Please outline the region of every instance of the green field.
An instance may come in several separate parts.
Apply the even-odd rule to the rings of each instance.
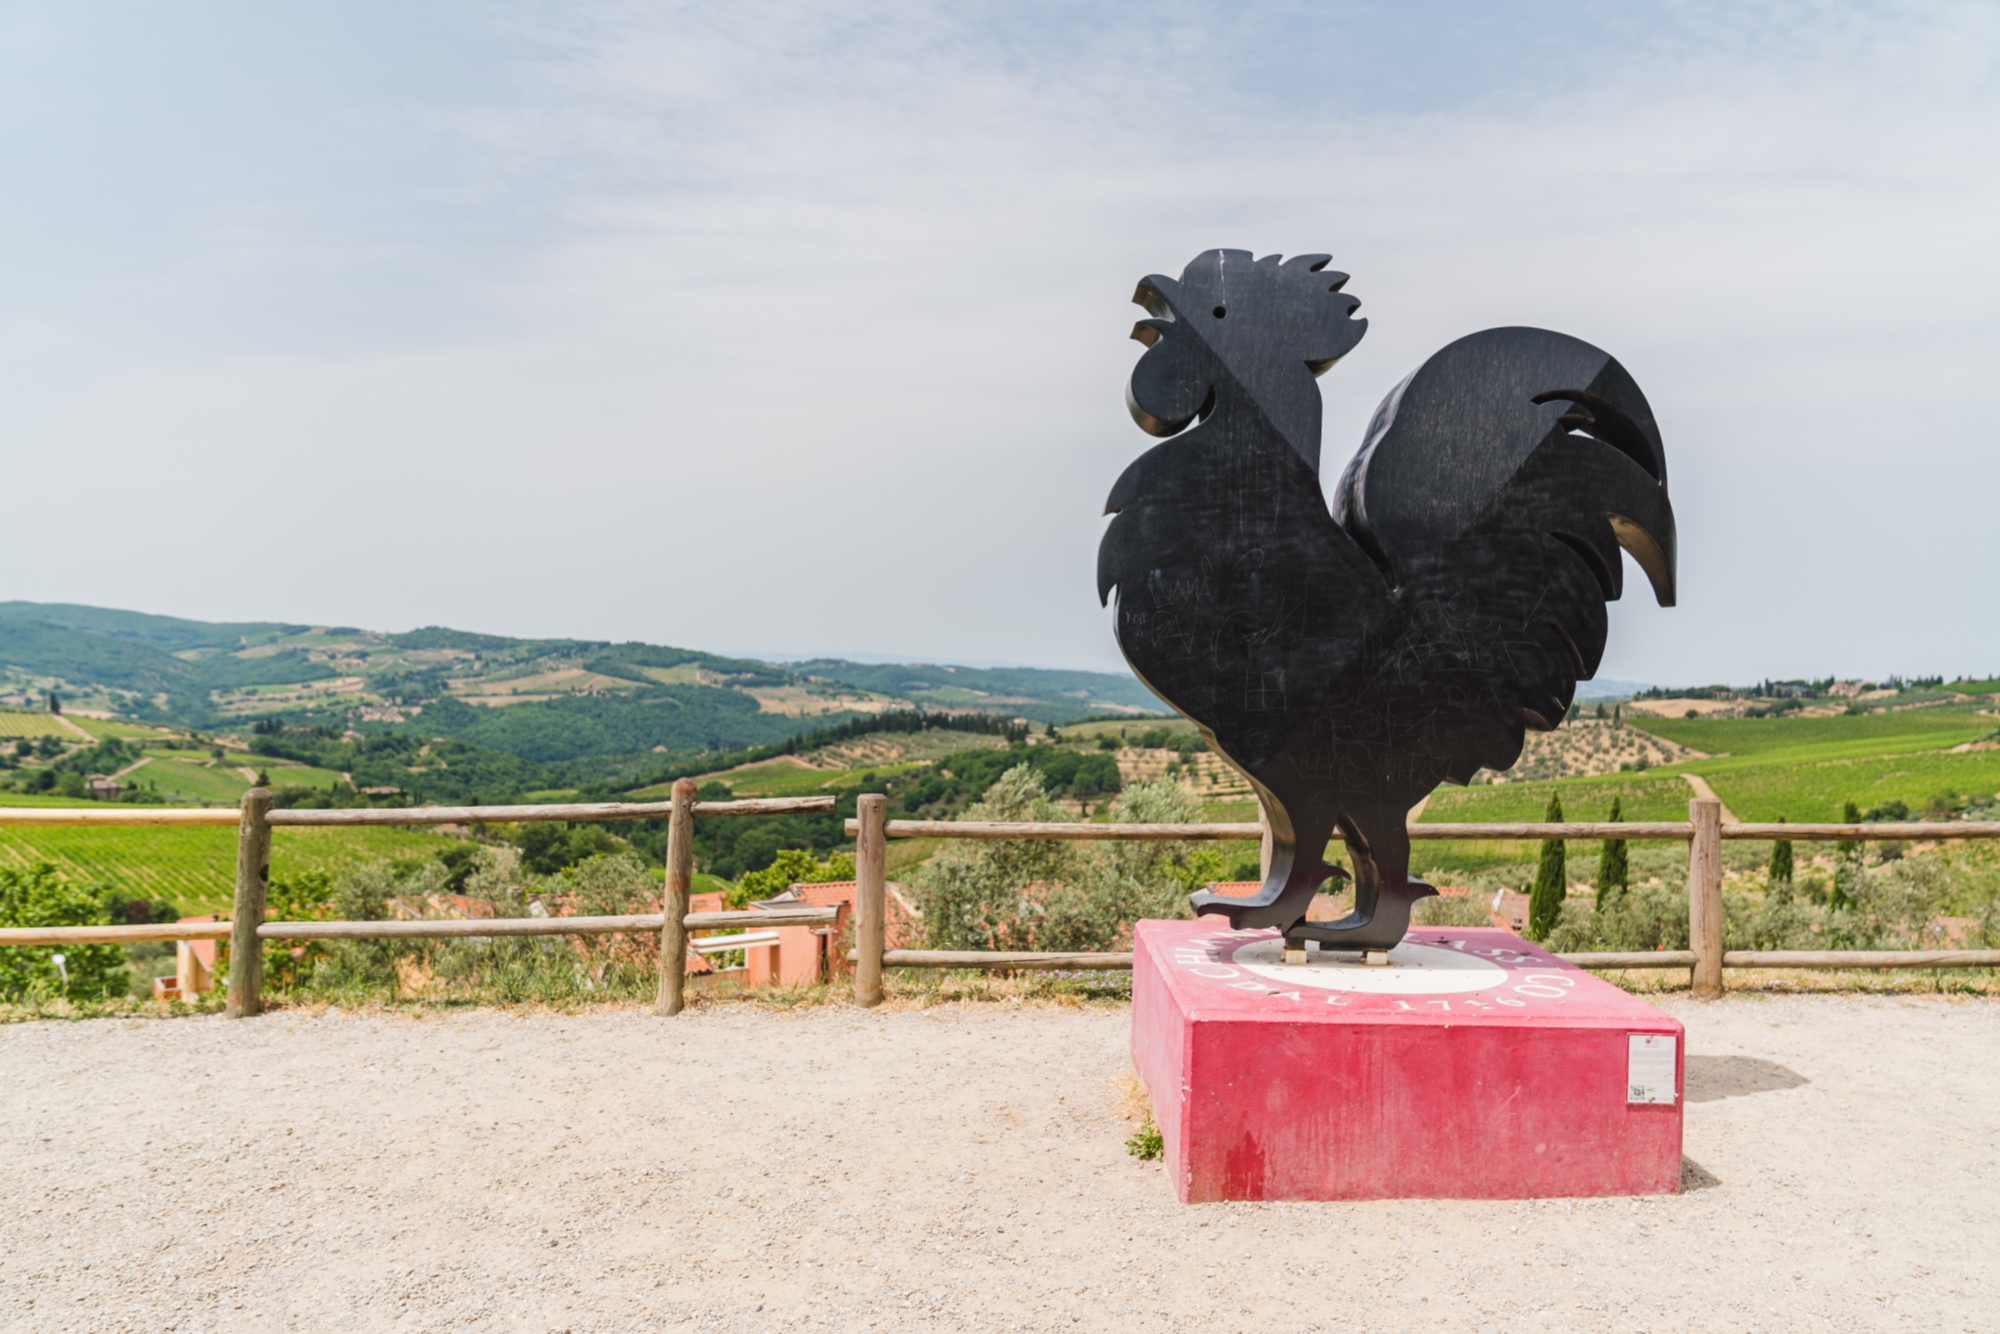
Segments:
[[[1741,759],[1782,753],[1790,760],[1835,759],[1943,749],[1965,742],[1976,741],[2000,728],[2000,719],[1961,707],[1810,718],[1663,719],[1633,716],[1626,720],[1629,725],[1719,758]],[[1706,774],[1714,761],[1694,761],[1683,766]]]
[[[1952,755],[1951,747],[1988,738],[2000,729],[2000,718],[1956,707],[1819,718],[1678,720],[1634,719],[1632,724],[1712,756],[1674,767],[1702,775],[1738,818],[1749,821],[1828,821],[1840,819],[1849,800],[1865,811],[1897,799],[1918,813],[1946,793],[1982,805],[2000,791],[2000,751],[1980,750]]]
[[[740,796],[796,796],[817,795],[860,783],[864,774],[871,773],[881,778],[916,766],[905,764],[890,764],[855,770],[811,770],[773,762],[724,776],[723,780]]]
[[[1613,798],[1620,801],[1623,818],[1629,821],[1686,820],[1692,791],[1679,776],[1655,771],[1644,775],[1632,773],[1556,781],[1493,784],[1470,787],[1440,787],[1433,794],[1421,818],[1421,823],[1541,822],[1552,790],[1560,792],[1564,815],[1570,821],[1606,820]]]
[[[75,715],[66,715],[70,721],[94,737],[101,739],[120,738],[165,739],[173,735],[166,730],[130,722],[79,717]]]
[[[294,786],[321,789],[331,789],[344,781],[339,773],[330,770],[302,765],[282,764],[261,760],[253,756],[261,773],[268,778],[272,786]]]
[[[232,768],[215,767],[180,759],[160,758],[156,754],[147,764],[129,773],[120,782],[154,792],[172,804],[235,805],[250,786],[249,782]]]
[[[739,769],[699,776],[696,782],[722,781],[739,797],[769,797],[819,795],[859,783],[865,773],[883,777],[922,765],[895,763],[850,770],[830,770],[805,768],[787,759],[775,759]],[[666,801],[671,795],[671,782],[637,790],[626,795],[633,800]]]
[[[0,865],[23,866],[46,860],[78,884],[106,883],[132,897],[167,898],[178,904],[185,915],[228,909],[232,895],[237,832],[232,828],[18,828],[0,828]],[[303,870],[339,871],[358,864],[433,857],[445,836],[418,830],[365,828],[280,828],[273,830],[272,874],[280,877]],[[75,805],[71,802],[37,801],[37,805]]]
[[[1718,795],[1738,818],[1750,822],[1773,821],[1781,817],[1794,822],[1838,821],[1850,800],[1864,812],[1897,799],[1920,815],[1935,797],[1950,793],[1979,804],[1992,802],[2000,792],[2000,751],[1986,750],[1960,754],[1937,752],[1866,758],[1764,763],[1712,769],[1704,762],[1685,766],[1706,776]]]
[[[1419,822],[1425,824],[1537,822],[1544,818],[1551,791],[1560,793],[1564,817],[1571,821],[1595,821],[1607,818],[1613,798],[1620,800],[1622,817],[1628,821],[1685,821],[1693,791],[1675,774],[1656,771],[1646,774],[1627,773],[1579,779],[1439,788],[1433,793]],[[1449,882],[1466,874],[1517,866],[1534,860],[1540,845],[1529,841],[1421,841],[1412,845],[1412,867],[1422,876]]]
[[[2000,678],[1984,680],[1952,682],[1947,688],[1963,694],[1976,695],[1984,695],[2000,693]]]
[[[76,734],[65,726],[61,718],[42,711],[0,710],[0,737],[13,738],[35,738],[53,736],[68,740],[76,740]]]

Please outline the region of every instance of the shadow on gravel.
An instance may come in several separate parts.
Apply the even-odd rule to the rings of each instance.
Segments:
[[[1720,1179],[1692,1160],[1684,1156],[1682,1165],[1680,1187],[1682,1193],[1690,1193],[1722,1185]]]
[[[1772,1061],[1747,1056],[1700,1056],[1689,1053],[1685,1062],[1685,1096],[1688,1103],[1717,1101],[1727,1098],[1794,1088],[1809,1082],[1806,1078]]]

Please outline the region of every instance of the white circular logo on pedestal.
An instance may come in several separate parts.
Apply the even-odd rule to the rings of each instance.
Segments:
[[[1402,942],[1388,953],[1388,965],[1367,965],[1356,960],[1312,951],[1306,964],[1284,964],[1282,941],[1276,937],[1251,942],[1234,951],[1230,961],[1249,972],[1289,987],[1305,986],[1347,992],[1392,995],[1427,995],[1475,992],[1503,985],[1507,970],[1488,960],[1455,950]]]

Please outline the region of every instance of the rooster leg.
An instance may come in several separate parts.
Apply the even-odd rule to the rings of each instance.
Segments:
[[[1337,867],[1326,864],[1319,855],[1334,831],[1322,822],[1287,839],[1281,830],[1291,828],[1288,821],[1273,821],[1272,860],[1264,883],[1255,895],[1240,898],[1203,892],[1190,896],[1190,903],[1197,915],[1225,915],[1234,930],[1277,926],[1285,929],[1304,919],[1314,894],[1327,878],[1344,874]]]
[[[1331,923],[1297,923],[1286,930],[1287,941],[1316,941],[1334,949],[1387,950],[1400,943],[1407,931],[1414,903],[1438,892],[1432,887],[1408,876],[1409,842],[1403,811],[1354,811],[1340,820],[1340,829],[1354,865],[1355,910],[1346,917]]]

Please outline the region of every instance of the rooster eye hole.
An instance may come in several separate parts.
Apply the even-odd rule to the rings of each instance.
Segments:
[[[1226,306],[1219,305],[1213,308],[1213,316],[1218,319],[1226,317]]]

